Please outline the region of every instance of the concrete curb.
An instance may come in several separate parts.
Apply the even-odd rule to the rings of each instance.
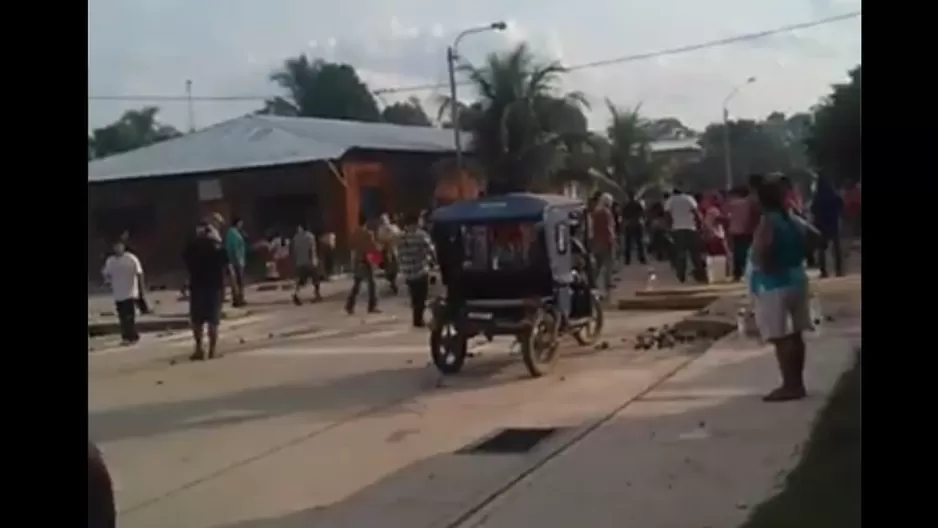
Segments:
[[[188,316],[182,315],[167,315],[149,319],[136,320],[136,330],[141,333],[162,332],[166,331],[187,329],[191,326]],[[121,331],[118,321],[98,321],[88,323],[88,337],[97,337],[117,334]],[[250,311],[236,309],[223,311],[222,320],[235,320],[243,318],[251,314]]]
[[[727,283],[725,284],[703,285],[699,286],[679,287],[665,289],[645,290],[637,290],[634,296],[646,298],[710,294],[722,294],[731,293],[744,290],[745,286],[741,283]]]
[[[648,296],[627,298],[618,300],[616,305],[618,310],[633,311],[640,311],[659,310],[663,311],[686,310],[695,310],[704,308],[728,294],[709,294],[683,295],[671,295],[655,297]]]

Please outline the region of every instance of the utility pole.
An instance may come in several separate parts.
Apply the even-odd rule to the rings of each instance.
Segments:
[[[454,137],[454,145],[456,157],[456,165],[457,173],[461,172],[463,166],[461,136],[461,131],[459,125],[459,104],[457,98],[457,92],[455,76],[455,66],[456,56],[453,46],[448,46],[446,51],[450,89],[450,99],[449,103],[450,109],[450,119]]]
[[[194,116],[194,112],[192,94],[192,81],[187,79],[185,83],[186,89],[187,106],[188,118],[188,127],[190,133],[195,131]]]
[[[734,88],[726,97],[723,102],[722,110],[723,122],[723,135],[725,166],[725,185],[727,191],[731,190],[733,183],[733,172],[732,165],[730,133],[729,128],[729,111],[728,107],[730,102],[743,87],[756,82],[756,77],[749,77],[744,83]]]
[[[447,48],[446,54],[448,69],[450,89],[450,116],[454,137],[454,145],[456,156],[456,163],[457,173],[460,175],[463,167],[463,159],[461,131],[459,125],[459,105],[457,97],[457,91],[455,75],[455,63],[458,57],[457,49],[461,39],[468,35],[490,31],[502,31],[506,29],[508,25],[504,22],[500,21],[483,26],[468,29],[461,32],[456,36],[452,45]]]

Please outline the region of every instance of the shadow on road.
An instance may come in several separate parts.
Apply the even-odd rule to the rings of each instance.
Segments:
[[[239,425],[248,421],[275,418],[297,413],[322,411],[339,415],[350,410],[361,409],[366,413],[392,413],[395,405],[431,390],[461,391],[478,389],[512,381],[513,379],[495,376],[518,359],[508,355],[473,359],[467,364],[460,376],[442,379],[435,369],[415,364],[394,368],[367,371],[324,381],[253,388],[211,398],[134,406],[98,412],[89,412],[88,418],[89,430],[95,441],[103,443],[183,431],[191,429]]]

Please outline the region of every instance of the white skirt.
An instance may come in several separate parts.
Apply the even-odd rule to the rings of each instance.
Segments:
[[[814,329],[809,302],[808,291],[806,285],[799,285],[760,292],[752,295],[752,299],[756,325],[763,340],[769,341],[809,331]]]

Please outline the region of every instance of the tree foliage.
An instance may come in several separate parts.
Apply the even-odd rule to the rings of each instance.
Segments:
[[[749,173],[783,171],[798,179],[808,180],[810,166],[841,180],[861,177],[861,66],[851,71],[849,83],[839,84],[811,112],[787,116],[775,111],[762,120],[740,120],[711,124],[701,133],[695,132],[674,117],[655,118],[642,114],[640,106],[622,108],[606,100],[610,120],[602,134],[590,133],[584,110],[590,108],[582,93],[562,91],[561,82],[566,71],[558,62],[541,59],[524,43],[506,52],[490,54],[481,65],[461,64],[458,70],[466,76],[474,93],[469,102],[444,100],[437,119],[444,128],[453,126],[448,116],[453,104],[459,107],[459,129],[472,133],[472,155],[467,164],[487,179],[489,192],[556,189],[559,184],[572,180],[598,183],[606,189],[640,188],[677,183],[692,191],[724,187],[726,180],[726,133],[734,183],[741,183]],[[313,117],[420,126],[434,126],[419,100],[413,98],[379,109],[378,102],[352,66],[297,56],[287,59],[269,78],[283,90],[283,95],[269,99],[257,113],[285,116]],[[89,160],[134,149],[180,135],[176,129],[158,123],[156,106],[128,111],[118,121],[93,131],[88,138]],[[659,151],[655,141],[697,138],[703,150],[699,158],[677,159]]]
[[[160,124],[157,119],[158,107],[145,107],[141,109],[126,111],[118,120],[111,124],[100,128],[94,129],[88,139],[89,160],[104,157],[132,150],[181,135],[179,131],[171,126]]]
[[[415,97],[411,97],[406,101],[395,103],[384,108],[381,114],[382,120],[389,123],[414,126],[432,126],[432,122],[424,109],[422,104],[419,99]]]
[[[280,69],[271,74],[270,79],[286,92],[286,96],[268,100],[261,112],[276,115],[281,115],[376,122],[381,120],[381,113],[376,100],[352,66],[319,60],[311,60],[304,54],[285,60]]]
[[[692,138],[697,134],[675,117],[655,119],[646,117],[641,113],[641,105],[629,108],[622,108],[607,99],[606,103],[610,118],[606,131],[605,141],[609,148],[600,150],[608,178],[623,188],[629,188],[638,192],[649,186],[659,186],[669,183],[670,175],[666,168],[668,159],[656,156],[653,151],[653,144],[659,141]]]
[[[854,180],[859,182],[862,177],[861,151],[862,147],[862,87],[861,64],[849,72],[850,79],[848,83],[834,85],[832,93],[826,97],[814,108],[813,123],[805,140],[808,155],[816,168],[836,181]]]
[[[807,124],[810,120],[810,115],[802,113],[786,116],[779,112],[774,112],[761,121],[743,119],[728,122],[726,130],[721,122],[708,125],[700,136],[700,142],[705,155],[696,163],[686,165],[674,175],[676,182],[691,190],[722,188],[726,185],[726,169],[725,130],[729,131],[730,157],[734,185],[744,183],[748,174],[757,173],[783,172],[788,174],[798,183],[805,184],[809,178],[808,163],[805,153],[804,142],[809,130]]]
[[[521,44],[507,53],[491,53],[480,67],[462,63],[459,70],[467,76],[477,96],[474,103],[462,108],[461,125],[472,132],[474,155],[486,172],[490,192],[544,188],[550,184],[552,177],[567,168],[569,156],[576,145],[585,143],[587,138],[586,121],[581,109],[588,106],[584,96],[578,92],[562,93],[559,86],[564,69],[558,62],[544,61],[535,56],[526,44]],[[445,101],[441,113],[446,111],[456,101]]]
[[[640,106],[623,110],[607,99],[606,103],[610,116],[610,121],[606,131],[607,137],[611,146],[608,161],[608,168],[610,176],[622,187],[636,187],[642,184],[649,176],[650,164],[650,144],[653,138],[650,132],[650,122],[639,114]]]

